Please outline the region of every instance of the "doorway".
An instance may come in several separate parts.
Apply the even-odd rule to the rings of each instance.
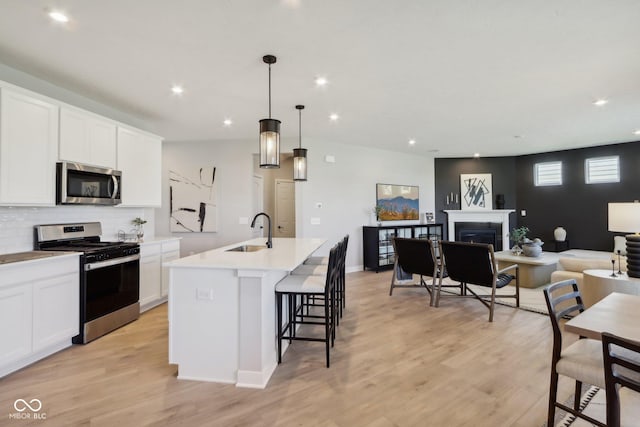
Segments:
[[[274,237],[295,237],[295,188],[293,180],[283,179],[275,179],[275,208]]]

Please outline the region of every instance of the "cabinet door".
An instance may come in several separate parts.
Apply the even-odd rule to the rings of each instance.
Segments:
[[[162,243],[162,256],[161,261],[163,265],[161,269],[162,282],[161,287],[161,294],[163,297],[168,295],[169,277],[169,267],[164,267],[164,263],[166,263],[180,258],[180,240],[171,240]]]
[[[32,288],[31,284],[24,284],[1,289],[0,294],[0,333],[0,368],[4,365],[18,360],[29,355],[32,351]]]
[[[33,283],[33,350],[37,351],[67,339],[71,342],[71,338],[79,333],[79,277],[76,273],[40,280]]]
[[[141,246],[140,271],[140,304],[142,310],[146,309],[148,305],[161,298],[161,244],[145,244]]]
[[[39,206],[37,205],[55,205],[55,165],[58,136],[58,107],[48,102],[6,89],[0,89],[0,204]]]
[[[116,125],[86,111],[62,107],[60,114],[60,135],[59,156],[60,160],[70,161],[111,168],[116,168]]]
[[[121,206],[146,206],[159,207],[161,203],[161,139],[128,129],[119,127],[117,141],[117,168],[122,171],[122,202]]]

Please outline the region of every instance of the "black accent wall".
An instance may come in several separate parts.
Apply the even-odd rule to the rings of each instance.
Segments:
[[[444,224],[444,236],[448,236],[447,223],[448,219],[443,210],[459,210],[461,194],[460,181],[460,175],[468,173],[492,173],[492,202],[495,210],[495,194],[503,194],[505,201],[505,209],[516,209],[516,163],[514,157],[494,157],[473,159],[465,158],[436,158],[434,166],[436,196],[435,194],[436,223]],[[452,193],[458,197],[458,202],[446,204],[446,197]],[[511,213],[510,218],[510,230],[515,226],[515,214]]]
[[[510,217],[510,229],[519,226],[527,226],[531,230],[530,237],[538,237],[549,244],[553,239],[553,230],[560,225],[566,229],[570,247],[574,248],[609,251],[613,249],[613,233],[607,231],[607,202],[629,202],[640,199],[640,142],[633,142],[520,156],[471,159],[467,158],[449,158],[435,159],[436,222],[447,223],[447,215],[442,211],[446,209],[460,209],[460,203],[446,205],[446,195],[452,193],[460,195],[460,173],[491,173],[494,210],[496,194],[505,194],[505,208],[517,210]],[[584,177],[585,159],[593,157],[610,156],[617,154],[620,158],[621,181],[617,183],[599,184],[586,184]],[[563,186],[535,187],[533,183],[533,164],[547,161],[563,161]],[[521,210],[526,210],[526,217],[520,215]]]

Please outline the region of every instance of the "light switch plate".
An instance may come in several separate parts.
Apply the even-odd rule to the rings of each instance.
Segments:
[[[313,217],[309,219],[311,220],[310,221],[311,225],[320,225],[321,223],[321,219],[318,217]]]

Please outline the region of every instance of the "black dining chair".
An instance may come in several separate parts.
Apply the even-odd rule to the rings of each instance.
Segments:
[[[395,237],[392,240],[395,256],[395,261],[389,293],[391,297],[395,288],[425,288],[431,296],[430,301],[430,305],[433,301],[433,290],[435,286],[436,278],[439,277],[439,271],[438,262],[435,253],[434,242],[427,239],[416,239]],[[419,282],[411,284],[398,284],[398,277],[399,269],[408,274],[419,276]],[[426,284],[425,277],[431,277],[431,284]]]
[[[605,332],[602,336],[603,357],[604,363],[606,391],[606,426],[611,427],[619,427],[640,426],[640,343],[636,342]]]
[[[493,245],[489,244],[445,241],[440,241],[439,245],[443,270],[447,272],[450,279],[459,283],[461,287],[460,295],[449,294],[446,296],[470,296],[476,298],[489,309],[489,322],[493,321],[494,309],[497,289],[505,287],[515,280],[515,291],[511,294],[500,294],[498,298],[513,298],[516,302],[516,307],[519,307],[519,288],[518,265],[516,264],[498,270],[493,249]],[[478,293],[466,285],[471,284],[490,288],[491,294]],[[437,290],[434,296],[436,308],[439,304],[443,275],[438,280]],[[511,270],[516,274],[507,274]]]

